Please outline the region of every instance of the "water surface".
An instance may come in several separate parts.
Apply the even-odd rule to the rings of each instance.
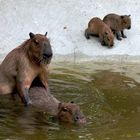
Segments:
[[[62,124],[60,124],[50,116],[43,112],[28,108],[24,108],[23,106],[16,103],[10,100],[9,97],[0,97],[0,139],[10,140],[23,140],[27,139],[40,140],[140,140],[140,75],[139,70],[140,66],[135,64],[117,64],[95,63],[83,63],[71,65],[72,64],[59,64],[50,67],[49,83],[52,94],[60,100],[67,102],[69,101],[73,101],[80,105],[81,109],[87,117],[87,122],[85,125],[81,126]]]

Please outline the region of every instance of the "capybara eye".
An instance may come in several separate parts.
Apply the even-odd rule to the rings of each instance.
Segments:
[[[63,111],[66,112],[69,110],[67,108],[63,108]]]
[[[73,101],[69,102],[73,104],[75,102]]]
[[[37,45],[40,43],[36,40],[34,40],[34,43]]]

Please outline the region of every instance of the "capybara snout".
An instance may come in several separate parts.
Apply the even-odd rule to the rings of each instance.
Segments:
[[[131,29],[131,22],[130,15],[123,15],[122,17],[121,15],[123,27],[125,29],[126,28],[127,29]]]
[[[34,45],[30,46],[33,48],[31,48],[34,53],[35,53],[35,57],[39,57],[38,56],[40,57],[38,58],[41,64],[42,63],[48,63],[46,64],[50,63],[50,61],[52,57],[53,54],[51,46],[49,40],[46,36],[47,36],[47,31],[45,35],[37,34],[36,35],[32,33],[29,33],[29,35],[33,43],[32,44]]]
[[[73,102],[69,102],[71,103],[60,103],[59,108],[58,118],[61,122],[65,122],[72,123],[81,124],[86,122],[86,119],[82,112],[80,111],[80,107],[76,104]]]
[[[104,37],[103,41],[104,39],[104,44],[107,45],[109,46],[107,47],[113,47],[114,45],[114,35],[111,35],[107,32],[105,32],[104,35]]]

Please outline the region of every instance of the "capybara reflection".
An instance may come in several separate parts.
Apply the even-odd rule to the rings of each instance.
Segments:
[[[126,35],[124,35],[124,29],[130,29],[131,27],[131,20],[130,15],[121,15],[113,14],[109,14],[105,16],[103,20],[104,22],[105,23],[109,26],[116,36],[118,40],[122,40],[122,38],[120,37],[126,38]]]
[[[55,98],[52,94],[49,93],[49,90],[45,90],[45,88],[41,87],[32,87],[29,91],[29,95],[32,102],[31,106],[38,108],[40,110],[45,111],[50,114],[57,117],[60,122],[72,123],[81,124],[85,123],[86,121],[86,119],[82,112],[80,111],[80,107],[76,104],[73,102],[65,103],[61,102]]]
[[[114,37],[113,33],[109,27],[99,18],[97,17],[95,17],[91,19],[88,24],[88,27],[85,31],[85,36],[88,40],[89,39],[91,35],[98,36],[99,36],[100,40],[102,45],[107,45],[108,47],[112,47],[114,44]]]
[[[28,93],[30,87],[33,80],[38,76],[46,89],[47,89],[48,84],[47,83],[47,67],[51,60],[52,56],[52,50],[49,39],[46,37],[47,33],[45,35],[29,33],[30,39],[27,40],[22,44],[18,47],[11,51],[5,58],[0,66],[0,94],[9,94],[15,91],[17,91],[23,103],[26,105],[30,103],[30,101]]]

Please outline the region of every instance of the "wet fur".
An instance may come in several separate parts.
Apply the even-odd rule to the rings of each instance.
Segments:
[[[46,91],[45,88],[40,86],[36,87],[37,86],[32,86],[32,87],[29,91],[29,95],[32,102],[31,106],[38,108],[38,109],[46,112],[51,115],[55,116],[60,122],[75,123],[85,123],[86,121],[86,119],[82,113],[81,114],[80,107],[78,105],[73,102],[66,103],[62,102],[61,102],[55,98],[51,93],[50,95],[50,90]]]
[[[42,56],[41,49],[41,48],[39,45],[40,42],[41,44],[44,40],[46,44],[47,43],[49,49],[51,47],[50,43],[48,39],[45,35],[37,34],[35,35],[31,33],[30,35],[30,39],[29,39],[22,44],[18,47],[13,50],[7,55],[3,61],[0,66],[0,94],[5,94],[3,95],[10,94],[16,90],[21,98],[22,102],[26,105],[31,101],[28,100],[30,100],[28,96],[28,92],[33,80],[37,77],[39,77],[40,80],[46,89],[47,89],[48,84],[47,79],[47,72],[48,72],[47,68],[49,63],[50,63],[51,57],[45,61]],[[38,47],[36,43],[36,42],[38,42]]]

